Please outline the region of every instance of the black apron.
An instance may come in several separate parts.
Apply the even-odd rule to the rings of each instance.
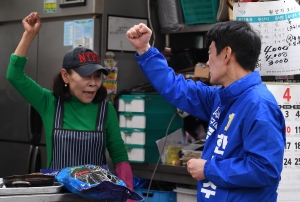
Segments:
[[[105,122],[107,107],[107,102],[103,101],[99,103],[98,114],[95,131],[86,131],[72,130],[62,129],[64,112],[64,102],[60,99],[58,99],[55,116],[53,134],[52,138],[53,142],[52,163],[51,161],[50,169],[61,169],[65,167],[76,166],[88,164],[96,165],[101,166],[106,165],[105,151],[104,140],[105,140],[104,135]]]

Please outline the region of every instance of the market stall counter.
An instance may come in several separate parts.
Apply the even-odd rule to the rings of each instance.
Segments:
[[[157,168],[153,177],[154,180],[158,180],[163,181],[177,183],[192,185],[197,185],[197,180],[193,179],[189,173],[188,172],[186,166],[176,166],[164,164],[158,164]],[[140,178],[149,179],[151,179],[152,176],[156,166],[156,164],[152,163],[131,163],[132,170],[134,175]]]

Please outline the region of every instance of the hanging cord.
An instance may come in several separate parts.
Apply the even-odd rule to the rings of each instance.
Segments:
[[[176,112],[171,119],[167,128],[165,136],[165,140],[161,151],[157,162],[151,177],[149,185],[147,190],[146,201],[147,202],[148,202],[148,197],[150,190],[153,179],[154,176],[157,168],[159,164],[161,157],[163,154],[164,148],[166,144],[167,140],[168,133],[171,123],[172,125],[173,120],[176,116],[178,114],[183,112],[180,110]]]
[[[229,0],[226,1],[228,2],[226,2],[230,9],[233,10],[233,5],[230,4]]]
[[[228,2],[226,2],[230,9],[233,10],[233,4],[232,6],[230,2],[229,1],[229,0],[226,1]],[[240,3],[239,5],[240,0],[238,0],[237,3],[238,3],[238,7],[240,7]],[[233,3],[234,5],[234,2]]]
[[[147,0],[147,5],[148,13],[149,25],[151,29],[153,34],[152,33],[153,39],[152,46],[156,45],[155,44],[155,38],[156,40],[155,32],[152,25],[151,15],[150,11],[151,13],[150,6],[150,1],[152,0]]]

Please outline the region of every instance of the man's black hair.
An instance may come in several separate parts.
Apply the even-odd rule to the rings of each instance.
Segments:
[[[217,56],[225,47],[229,46],[232,50],[232,51],[236,58],[236,61],[246,70],[254,71],[260,54],[261,48],[261,41],[260,37],[251,27],[248,22],[242,21],[229,21],[225,22],[220,22],[215,24],[211,30],[209,30],[206,36],[206,44],[208,48],[213,40],[216,46],[217,52]]]

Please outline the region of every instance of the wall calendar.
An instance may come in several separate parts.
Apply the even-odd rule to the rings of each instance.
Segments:
[[[285,119],[286,127],[286,139],[285,152],[283,162],[283,170],[281,174],[281,179],[278,190],[278,201],[299,201],[300,197],[300,92],[300,84],[276,83],[267,83],[268,89],[272,92],[276,99]]]

